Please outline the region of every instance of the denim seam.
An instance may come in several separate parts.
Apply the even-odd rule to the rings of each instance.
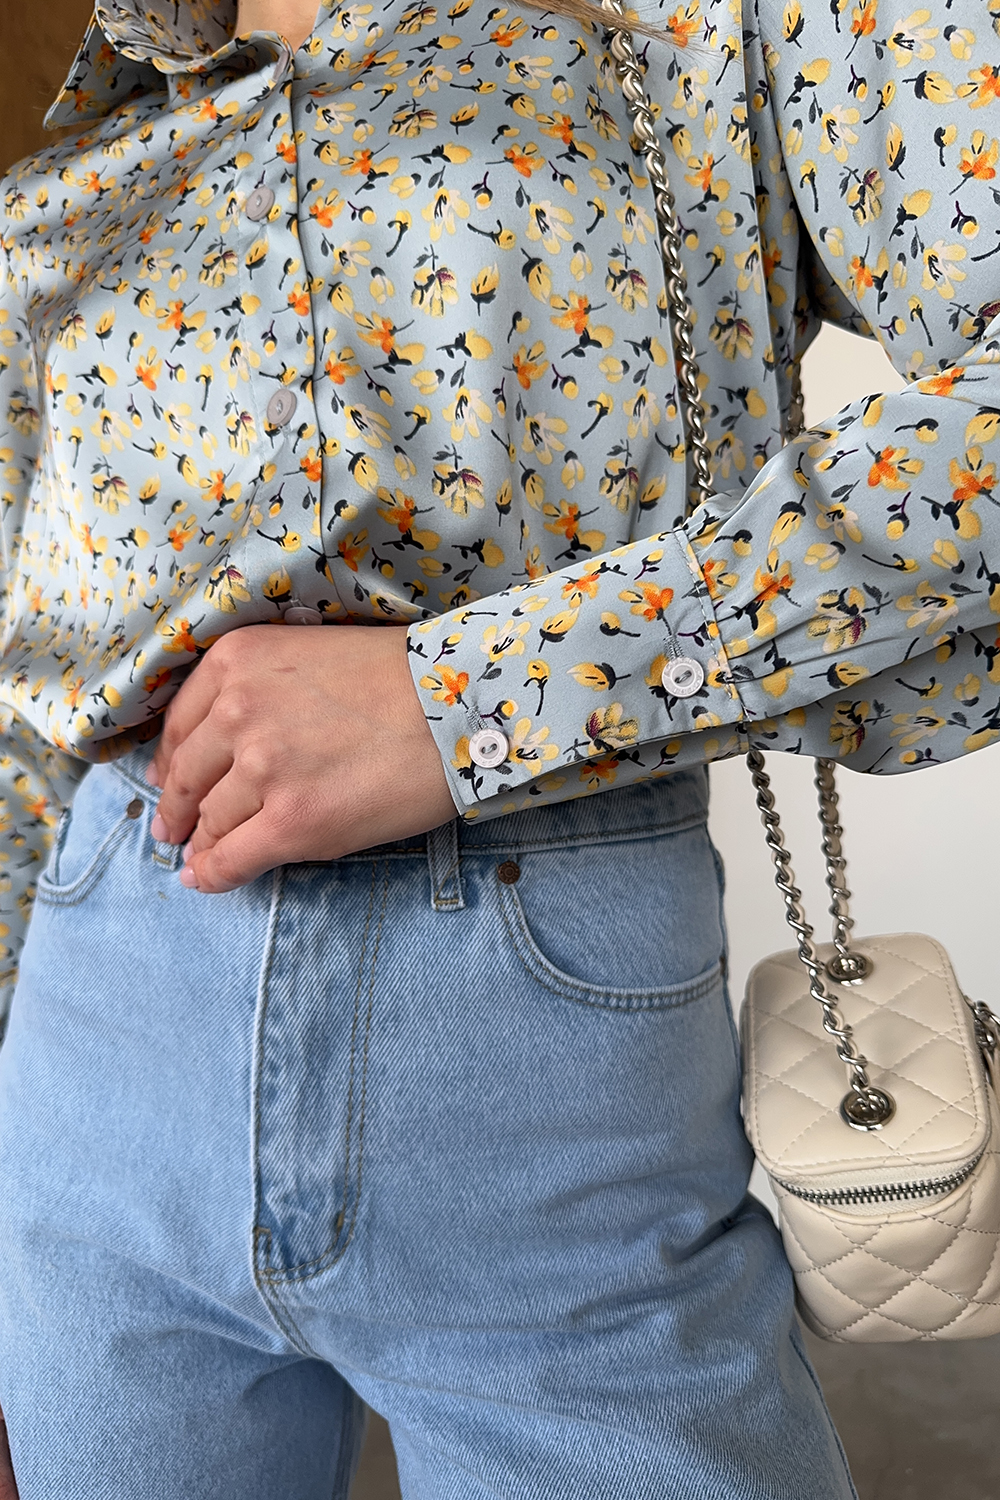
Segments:
[[[711,969],[685,983],[660,990],[654,989],[616,990],[612,987],[605,988],[565,975],[547,960],[533,939],[520,901],[513,888],[504,884],[497,878],[500,910],[518,956],[532,977],[550,991],[578,1003],[605,1010],[631,1013],[678,1008],[703,998],[718,984],[721,977],[721,962],[716,962]]]
[[[729,942],[725,906],[726,875],[724,862],[721,855],[710,838],[709,842],[718,884],[718,912],[723,944],[721,959],[721,965],[731,1043],[738,1073],[741,1078],[743,1072],[741,1039],[733,1006],[729,982]]]
[[[159,794],[159,790],[146,780],[135,776],[119,762],[110,762],[110,769],[131,787],[138,791],[148,801],[155,801]]]
[[[279,917],[284,899],[285,883],[281,867],[274,871],[272,886],[272,907],[269,917],[266,947],[258,988],[258,1013],[255,1019],[256,1033],[254,1053],[255,1076],[253,1081],[252,1124],[251,1144],[253,1155],[253,1222],[251,1256],[253,1280],[264,1303],[279,1330],[299,1352],[310,1357],[319,1357],[308,1345],[287,1309],[283,1307],[278,1299],[270,1294],[266,1269],[270,1261],[271,1230],[259,1223],[261,1200],[260,1137],[261,1110],[260,1101],[260,1080],[262,1072],[265,1024],[269,1002],[270,980],[275,952]]]
[[[268,1284],[289,1283],[310,1279],[336,1264],[343,1256],[352,1242],[360,1208],[364,1151],[364,1127],[366,1111],[369,1052],[376,969],[387,905],[389,878],[388,864],[383,867],[382,898],[372,951],[366,1000],[361,1065],[360,1094],[358,1105],[358,1148],[354,1200],[346,1235],[338,1246],[344,1226],[350,1191],[351,1131],[354,1115],[353,1101],[358,1024],[368,939],[374,907],[379,861],[373,861],[370,897],[362,943],[358,982],[352,1028],[346,1135],[346,1151],[343,1194],[340,1209],[335,1219],[336,1235],[327,1249],[318,1256],[283,1270],[272,1266],[269,1257],[265,1273]]]
[[[796,1356],[818,1394],[843,1465],[846,1477],[850,1486],[853,1500],[860,1500],[853,1482],[847,1457],[842,1441],[830,1414],[825,1397],[814,1370],[800,1342],[801,1336],[794,1322],[789,1331],[789,1341]]]
[[[490,842],[463,841],[459,826],[459,853],[462,861],[481,857],[491,859],[499,853],[511,854],[547,851],[553,849],[590,846],[640,840],[661,835],[679,833],[703,826],[707,821],[707,814],[701,810],[675,820],[639,825],[631,825],[621,829],[599,829],[589,832],[548,838],[542,837],[509,838]],[[401,849],[377,849],[377,858],[391,860],[428,857],[426,843]],[[335,863],[340,864],[367,862],[372,856],[372,850],[341,856]],[[305,863],[318,867],[326,865],[329,861],[310,861]]]
[[[341,1425],[334,1467],[333,1500],[348,1495],[367,1426],[367,1412],[357,1393],[351,1388],[349,1398],[349,1415],[345,1415]]]
[[[53,840],[48,868],[53,872],[52,885],[60,886],[59,870],[60,864],[70,825],[72,812],[71,804],[63,807]]]
[[[462,859],[493,855],[498,852],[524,853],[549,849],[619,842],[684,831],[701,826],[708,820],[706,810],[701,809],[681,817],[650,823],[628,825],[614,829],[596,829],[591,832],[547,837],[543,835],[484,842],[463,838],[464,825],[459,818],[457,826],[460,855]],[[151,784],[135,776],[119,762],[111,762],[110,767],[119,777],[148,800],[155,799],[157,791]],[[427,842],[422,842],[403,849],[377,849],[377,859],[427,858]],[[336,863],[366,862],[372,858],[373,850],[365,850],[342,856]],[[305,861],[310,865],[324,865],[328,861]],[[526,810],[544,812],[544,808]],[[577,798],[572,800],[586,801],[590,799]]]
[[[105,836],[87,867],[71,884],[64,886],[48,883],[44,871],[38,880],[36,898],[40,903],[54,907],[78,905],[89,895],[105,872],[111,859],[133,820],[123,815]]]
[[[253,1233],[253,1270],[254,1280],[262,1299],[278,1329],[296,1351],[307,1357],[318,1359],[322,1357],[311,1346],[305,1338],[292,1315],[273,1290],[273,1283],[266,1270],[270,1259],[271,1231],[264,1226],[256,1226]]]
[[[461,857],[457,836],[456,820],[452,820],[439,828],[430,830],[427,836],[427,853],[433,910],[441,911],[463,910],[465,903],[461,870]]]
[[[680,833],[707,823],[707,814],[703,811],[669,822],[629,826],[622,829],[596,829],[588,833],[568,834],[551,838],[537,838],[511,839],[487,843],[470,842],[461,846],[462,858],[475,857],[478,853],[491,854],[502,851],[525,853],[530,852],[542,852],[553,848],[581,847],[630,841],[637,841],[663,834]]]

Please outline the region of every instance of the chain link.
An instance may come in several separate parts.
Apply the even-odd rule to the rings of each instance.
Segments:
[[[681,236],[664,153],[655,132],[653,112],[629,30],[610,25],[612,54],[654,194],[660,246],[690,464],[688,514],[712,495],[712,482],[700,387],[700,373],[693,343],[693,317],[681,255]],[[787,921],[798,939],[798,956],[809,974],[809,994],[822,1007],[824,1031],[835,1041],[838,1056],[847,1068],[851,1092],[840,1105],[846,1123],[863,1130],[879,1129],[895,1113],[892,1098],[870,1084],[867,1059],[858,1051],[852,1032],[824,981],[824,968],[813,942],[813,930],[806,920],[761,752],[752,747],[746,755]],[[820,759],[816,774],[836,949],[830,973],[842,982],[859,982],[866,959],[848,949],[851,927],[833,762]],[[793,438],[803,427],[803,399],[799,361],[792,363],[786,435]],[[625,20],[624,0],[601,0],[610,17]]]
[[[868,977],[872,970],[871,962],[865,955],[850,948],[850,935],[854,924],[849,912],[850,891],[846,882],[846,861],[842,847],[843,830],[839,820],[839,800],[836,787],[834,763],[828,759],[816,760],[815,785],[818,793],[822,836],[822,848],[826,864],[826,882],[831,894],[830,913],[834,920],[833,937],[836,954],[826,965],[827,974],[839,983],[858,984]]]
[[[660,248],[684,421],[687,449],[690,462],[688,515],[713,493],[710,463],[710,451],[705,429],[700,387],[700,373],[693,343],[693,319],[681,254],[681,239],[674,198],[669,183],[666,160],[655,131],[653,113],[629,30],[612,28],[611,50],[624,96],[630,108],[634,133],[642,149],[655,200]],[[603,8],[613,16],[625,19],[623,0],[602,0]]]
[[[786,919],[798,939],[798,955],[809,975],[811,996],[823,1009],[823,1028],[836,1042],[838,1055],[848,1068],[851,1086],[858,1093],[869,1092],[868,1062],[855,1046],[852,1030],[840,1014],[837,1003],[824,984],[822,962],[813,943],[813,929],[806,920],[800,892],[795,880],[762,753],[752,746],[747,755],[767,844],[774,862],[776,884],[784,899]]]

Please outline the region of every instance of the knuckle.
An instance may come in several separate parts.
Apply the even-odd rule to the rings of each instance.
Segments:
[[[186,802],[196,795],[193,777],[193,769],[186,748],[186,743],[182,743],[173,754],[169,767],[168,786],[164,788],[165,795],[169,793],[169,800],[173,802],[181,801]]]
[[[240,776],[254,785],[270,781],[275,763],[275,747],[266,740],[254,737],[241,746],[235,758],[235,766]]]
[[[212,715],[223,730],[232,733],[244,727],[251,719],[252,711],[251,697],[247,690],[237,685],[228,688],[218,696],[212,710]]]
[[[188,803],[197,798],[197,790],[192,784],[189,777],[172,771],[170,779],[170,790],[172,802]]]

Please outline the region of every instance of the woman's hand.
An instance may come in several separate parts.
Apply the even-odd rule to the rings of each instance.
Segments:
[[[228,892],[281,863],[333,859],[369,846],[426,831],[456,815],[438,750],[419,704],[406,659],[406,630],[400,627],[328,627],[262,625],[233,630],[211,647],[170,704],[148,779],[163,790],[152,832],[162,842],[189,843],[180,880],[205,892]]]
[[[18,1493],[13,1473],[6,1426],[2,1411],[0,1411],[0,1500],[18,1500]]]

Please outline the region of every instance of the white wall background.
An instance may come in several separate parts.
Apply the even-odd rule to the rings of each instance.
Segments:
[[[970,996],[987,1000],[1000,1012],[998,867],[1000,841],[1000,744],[955,762],[907,774],[875,777],[838,770],[852,906],[857,932],[929,932],[947,948],[961,984]],[[727,870],[727,916],[731,949],[731,984],[734,1004],[739,1006],[748,970],[765,954],[792,946],[744,761],[736,759],[712,767],[711,829]],[[826,326],[803,362],[807,420],[818,421],[862,394],[900,388],[903,384],[876,343]],[[811,759],[775,752],[767,761],[798,884],[804,891],[807,914],[821,940],[830,936]]]

